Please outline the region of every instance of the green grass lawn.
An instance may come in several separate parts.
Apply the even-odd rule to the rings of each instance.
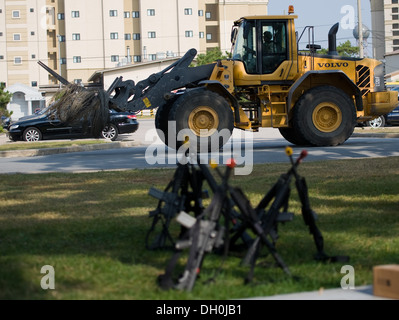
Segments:
[[[164,272],[172,253],[168,250],[149,251],[145,247],[145,236],[151,225],[149,212],[156,208],[157,200],[147,194],[152,186],[163,190],[173,175],[173,170],[155,169],[75,174],[0,175],[0,299],[126,299],[139,300],[172,299],[233,299],[317,290],[321,288],[338,288],[344,274],[340,273],[343,263],[322,263],[314,260],[315,245],[302,219],[295,189],[292,193],[290,208],[296,215],[293,221],[280,226],[277,248],[295,277],[289,277],[281,269],[274,267],[272,257],[262,255],[256,268],[254,282],[248,286],[243,283],[249,268],[239,265],[245,252],[231,252],[222,265],[222,256],[210,254],[205,257],[201,275],[191,293],[174,290],[164,291],[157,286],[157,277]],[[307,179],[311,204],[319,217],[317,223],[324,236],[326,254],[350,256],[349,264],[355,268],[355,286],[372,285],[372,269],[374,265],[399,263],[399,157],[392,158],[314,162],[303,162],[298,172]],[[257,165],[250,176],[235,176],[230,183],[240,186],[255,205],[289,166],[285,164],[273,164]],[[55,267],[55,290],[42,290],[40,284],[43,275],[39,272],[44,264]],[[215,270],[220,270],[214,282],[208,283],[208,279],[215,275]],[[172,230],[177,224],[172,221]]]

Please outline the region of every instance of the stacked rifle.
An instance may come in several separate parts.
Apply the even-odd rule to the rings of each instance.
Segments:
[[[323,237],[316,224],[317,216],[310,206],[307,187],[305,179],[298,174],[297,167],[308,154],[304,150],[294,162],[292,148],[286,147],[286,153],[291,161],[291,167],[287,173],[283,173],[255,208],[240,188],[231,186],[228,182],[235,165],[233,158],[227,163],[224,173],[213,163],[209,166],[215,170],[221,181],[218,183],[207,165],[200,164],[199,158],[196,165],[191,160],[184,164],[179,164],[172,179],[164,191],[151,188],[149,194],[159,200],[157,208],[149,214],[154,221],[147,235],[146,244],[147,248],[152,250],[166,248],[168,240],[174,252],[166,268],[165,273],[158,278],[158,282],[161,288],[191,291],[200,272],[206,254],[224,252],[225,258],[230,250],[241,239],[247,251],[242,263],[250,266],[250,270],[245,280],[249,284],[253,278],[256,263],[262,248],[265,247],[276,263],[286,274],[291,275],[289,268],[277,251],[276,244],[278,237],[278,224],[292,221],[295,214],[288,212],[292,180],[295,179],[295,184],[302,206],[302,214],[304,221],[313,237],[317,250],[316,259],[320,261],[348,261],[348,257],[341,256],[331,257],[324,252],[324,244]],[[204,199],[209,198],[209,192],[203,188],[206,181],[213,194],[209,204],[206,208],[203,203]],[[188,257],[184,260],[185,266],[179,266],[179,260],[184,251],[188,251]],[[171,221],[177,221],[180,229],[171,233]],[[160,231],[155,231],[157,226],[160,226]]]

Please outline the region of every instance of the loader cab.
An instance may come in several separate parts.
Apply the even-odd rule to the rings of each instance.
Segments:
[[[296,54],[296,42],[294,29],[293,19],[297,16],[259,16],[255,17],[249,17],[243,18],[235,22],[232,32],[233,55],[232,57],[234,61],[241,62],[244,69],[245,74],[251,78],[251,75],[258,77],[265,81],[282,80],[287,78],[296,58],[294,58]]]

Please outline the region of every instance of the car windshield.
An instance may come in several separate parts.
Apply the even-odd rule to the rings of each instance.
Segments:
[[[38,111],[36,114],[38,115],[42,115],[46,114],[51,106],[51,105],[47,107]]]

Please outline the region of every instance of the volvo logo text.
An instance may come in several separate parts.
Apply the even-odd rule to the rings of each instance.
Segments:
[[[347,67],[350,65],[346,62],[344,63],[318,63],[319,67],[322,68],[336,68]]]

